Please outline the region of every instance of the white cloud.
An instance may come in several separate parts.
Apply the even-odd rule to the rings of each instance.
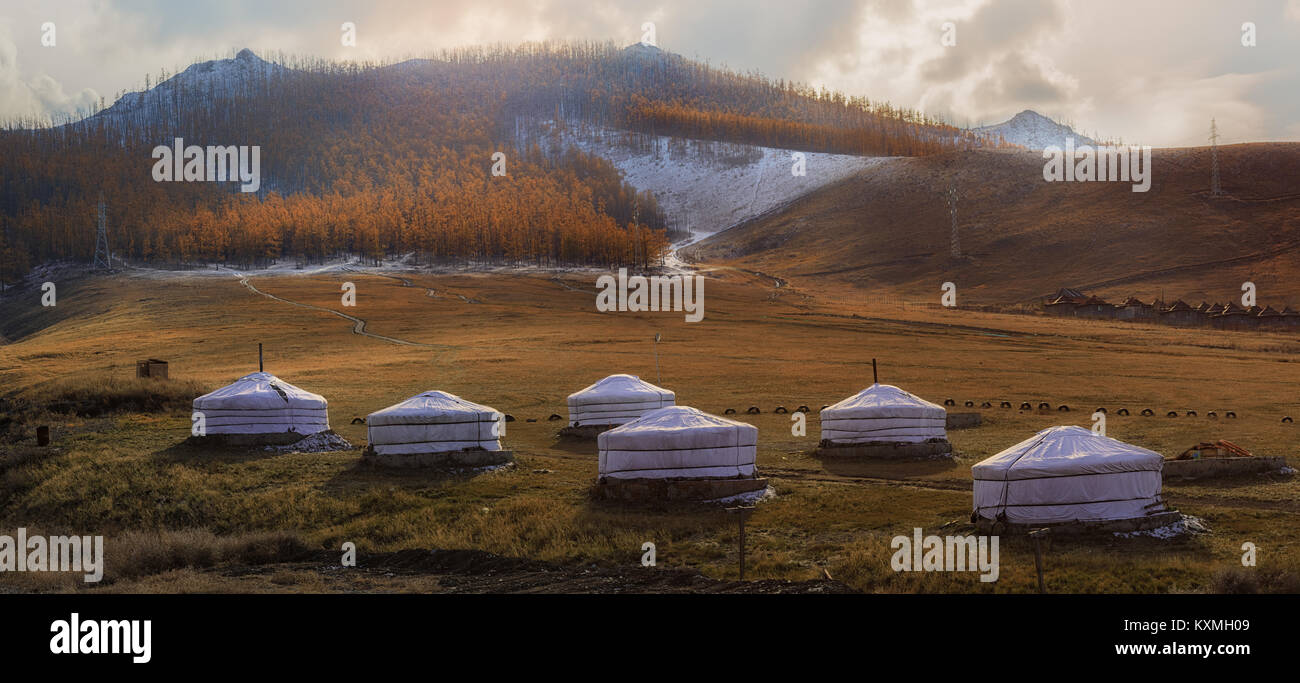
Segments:
[[[360,60],[398,59],[456,46],[554,39],[636,42],[642,21],[656,21],[659,45],[685,55],[779,79],[802,81],[941,115],[960,125],[992,124],[1027,108],[1072,123],[1086,133],[1163,146],[1202,144],[1210,116],[1218,117],[1226,142],[1296,138],[1294,121],[1300,120],[1300,0],[1134,2],[1130,0],[824,0],[812,6],[780,0],[442,0],[391,0],[374,4],[341,0],[225,0],[219,3],[177,3],[166,0],[50,0],[44,3],[10,3],[0,20],[0,74],[0,116],[75,110],[101,94],[142,87],[145,75],[182,69],[193,60],[230,56],[239,49]],[[59,48],[38,47],[38,26],[49,19],[58,24]],[[1249,19],[1260,27],[1258,48],[1240,46],[1240,24]],[[346,20],[357,23],[358,47],[341,47],[339,26]],[[957,23],[957,47],[939,45],[944,21]]]

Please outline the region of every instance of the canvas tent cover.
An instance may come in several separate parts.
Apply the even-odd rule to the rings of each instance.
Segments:
[[[1003,512],[1007,522],[1023,524],[1115,520],[1140,518],[1164,508],[1160,500],[1162,457],[1159,453],[1100,435],[1079,426],[1057,426],[1040,431],[1036,435],[973,466],[975,512],[980,518],[997,519]]]
[[[475,403],[443,391],[428,391],[371,414],[367,418],[368,440],[375,452],[381,454],[443,453],[468,449],[501,450],[500,439],[504,426],[504,415],[493,408]]]
[[[672,406],[648,412],[638,419],[599,435],[599,478],[729,478],[754,476],[758,430],[754,426],[713,415],[685,406]]]
[[[934,438],[946,439],[946,410],[942,407],[924,400],[895,386],[878,383],[821,411],[821,439],[844,444],[876,442],[923,442]]]
[[[306,435],[328,430],[327,401],[321,396],[301,389],[265,372],[257,372],[242,377],[231,384],[197,398],[193,401],[193,411],[203,414],[207,434],[277,434],[292,432]]]
[[[621,425],[641,417],[647,411],[675,405],[675,393],[641,380],[636,376],[625,374],[615,374],[607,377],[567,397],[570,426],[585,425]]]

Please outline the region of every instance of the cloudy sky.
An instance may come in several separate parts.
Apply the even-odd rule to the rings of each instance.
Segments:
[[[1073,124],[1080,132],[1158,146],[1204,145],[1210,117],[1217,118],[1224,141],[1300,140],[1300,0],[705,0],[287,0],[225,0],[218,2],[163,0],[0,0],[0,119],[78,111],[103,98],[110,103],[120,91],[141,89],[147,74],[172,73],[197,60],[231,56],[239,48],[350,60],[405,58],[444,47],[550,39],[594,39],[629,44],[642,39],[642,23],[653,22],[659,47],[715,64],[828,87],[938,114],[959,125],[993,124],[1027,108]],[[342,47],[339,39],[343,21],[357,24],[357,47]],[[54,22],[56,45],[41,46],[42,24]],[[956,46],[941,45],[945,21],[955,24]],[[1243,23],[1254,23],[1256,46],[1242,46]]]

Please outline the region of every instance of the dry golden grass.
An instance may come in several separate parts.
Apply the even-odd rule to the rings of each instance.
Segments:
[[[737,565],[735,519],[714,508],[633,509],[594,503],[586,494],[596,475],[595,447],[556,442],[550,413],[565,414],[564,396],[608,374],[625,371],[657,382],[652,338],[659,331],[662,384],[676,391],[679,403],[716,413],[758,405],[764,413],[741,417],[760,429],[759,466],[779,495],[760,506],[749,524],[747,577],[805,579],[830,574],[866,591],[1035,591],[1032,548],[1023,541],[1004,541],[1000,581],[982,585],[975,574],[897,574],[889,569],[889,539],[921,526],[928,533],[961,533],[970,511],[970,465],[1050,425],[1088,423],[1094,407],[1110,409],[1109,434],[1169,454],[1202,439],[1227,438],[1261,454],[1293,456],[1300,432],[1279,418],[1299,412],[1300,369],[1293,342],[1282,337],[1223,334],[981,313],[899,309],[874,303],[849,288],[771,287],[770,280],[719,268],[706,283],[706,318],[689,325],[680,313],[604,314],[594,311],[594,275],[569,278],[566,287],[547,277],[486,275],[380,277],[368,275],[253,277],[262,292],[359,316],[371,332],[429,345],[402,346],[354,334],[347,320],[254,295],[231,276],[158,281],[141,277],[76,280],[60,284],[60,314],[43,327],[31,301],[0,301],[0,320],[21,321],[22,330],[0,329],[13,343],[0,347],[0,383],[22,396],[40,396],[47,387],[88,378],[131,376],[138,357],[169,359],[172,382],[215,388],[257,368],[257,342],[266,344],[267,371],[329,399],[332,427],[360,448],[366,429],[349,421],[424,390],[444,389],[515,415],[504,442],[517,453],[518,466],[472,477],[358,469],[359,451],[284,455],[187,447],[188,411],[171,406],[94,421],[70,420],[56,429],[56,451],[31,454],[0,463],[0,530],[24,526],[128,539],[204,537],[190,542],[131,542],[107,560],[113,581],[95,590],[402,590],[401,581],[364,584],[302,575],[297,567],[232,578],[201,567],[273,558],[222,550],[227,538],[286,533],[310,548],[335,550],[349,540],[364,553],[409,548],[469,548],[563,563],[594,562],[636,566],[645,540],[657,543],[660,565],[697,567],[714,577],[735,578]],[[1169,485],[1165,497],[1176,507],[1205,519],[1214,533],[1179,540],[1129,539],[1056,540],[1048,555],[1048,588],[1084,592],[1157,592],[1213,589],[1215,573],[1239,563],[1242,542],[1259,546],[1261,571],[1299,566],[1300,481],[1258,476],[1235,481]],[[1038,402],[1070,405],[1071,413],[987,409],[984,427],[949,434],[961,457],[954,463],[826,463],[807,456],[819,436],[815,410],[869,385],[873,356],[881,362],[881,379],[933,400]],[[1235,410],[1240,419],[1137,417],[1148,406],[1156,410]],[[791,417],[771,410],[811,405],[807,436],[791,436]],[[340,307],[340,283],[357,283],[357,308]],[[13,453],[34,447],[23,443],[0,445]]]

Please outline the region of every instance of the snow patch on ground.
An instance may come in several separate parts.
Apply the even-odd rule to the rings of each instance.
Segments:
[[[1280,474],[1287,475],[1292,475],[1296,474],[1298,470],[1295,469],[1288,466],[1283,466],[1279,471]]]
[[[738,503],[748,505],[770,500],[776,497],[775,489],[771,486],[767,486],[766,488],[760,491],[752,491],[717,499],[711,500],[706,502],[720,504],[729,504]]]
[[[896,157],[871,157],[805,152],[805,176],[793,176],[793,150],[746,145],[645,136],[639,138],[645,144],[631,144],[632,134],[608,129],[588,129],[581,134],[570,130],[557,135],[559,144],[607,159],[623,172],[625,180],[639,190],[652,192],[674,228],[691,232],[697,239],[726,229],[784,205],[815,190],[857,174],[877,170],[889,164]]]
[[[310,453],[352,450],[356,447],[339,435],[329,432],[320,432],[305,437],[295,443],[284,445],[274,445],[266,446],[263,450],[281,453]]]
[[[1147,530],[1128,532],[1115,532],[1115,537],[1130,538],[1143,536],[1161,539],[1172,539],[1185,534],[1208,533],[1210,529],[1202,519],[1189,515],[1183,515],[1181,519],[1168,525]]]

